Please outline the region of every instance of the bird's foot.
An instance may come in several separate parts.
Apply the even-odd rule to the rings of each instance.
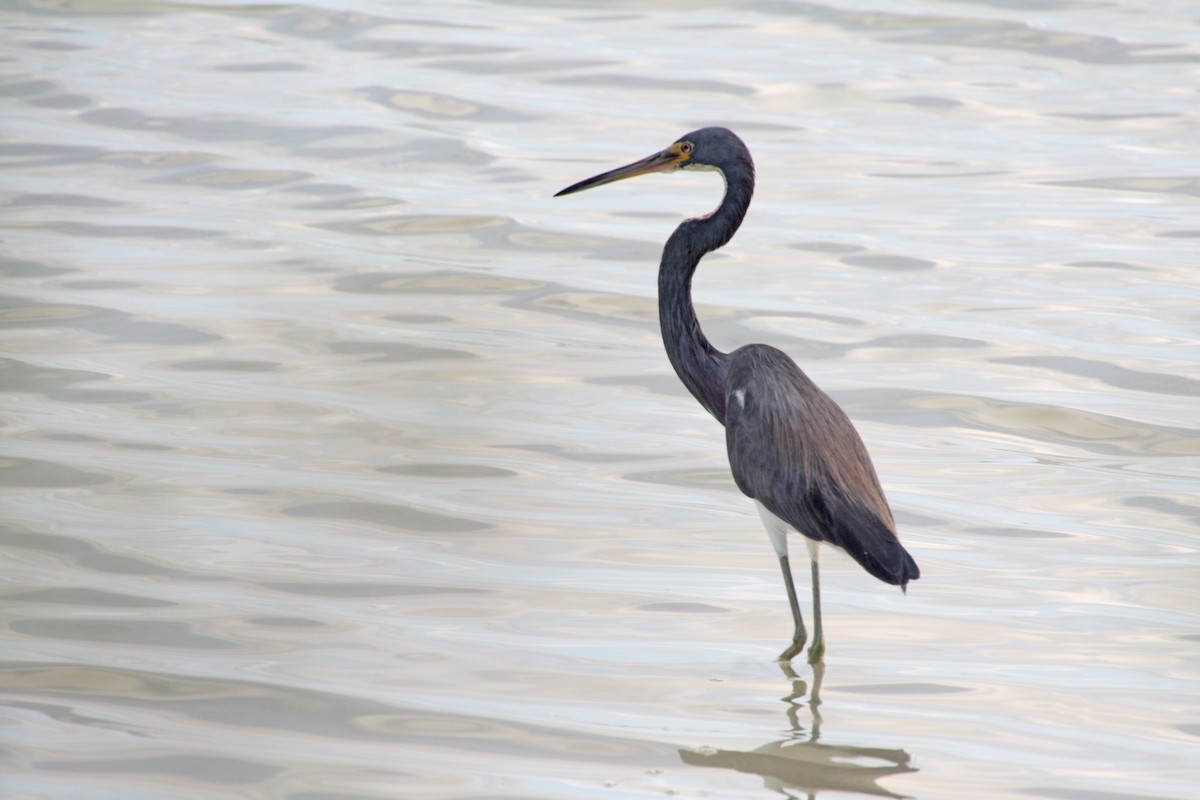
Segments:
[[[825,647],[823,638],[817,638],[813,643],[808,652],[808,663],[811,665],[823,664],[823,660],[825,652]]]
[[[776,659],[779,662],[789,662],[803,651],[805,643],[805,639],[793,640],[791,645],[784,650]]]

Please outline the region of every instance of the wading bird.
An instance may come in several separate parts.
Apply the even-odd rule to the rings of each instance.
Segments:
[[[665,243],[658,274],[660,327],[669,360],[686,388],[724,427],[731,470],[738,488],[755,502],[780,563],[795,627],[792,642],[778,658],[787,662],[802,651],[808,637],[798,603],[788,555],[787,533],[803,533],[810,557],[815,633],[807,660],[815,664],[821,661],[825,650],[820,607],[818,544],[825,543],[843,549],[872,576],[902,588],[919,577],[919,568],[897,537],[893,518],[865,446],[845,412],[816,386],[784,352],[765,344],[750,344],[726,354],[716,349],[702,332],[691,297],[691,280],[702,257],[729,242],[745,217],[754,189],[754,164],[742,139],[725,128],[711,127],[688,133],[667,148],[641,160],[573,184],[555,195],[560,196],[648,173],[699,170],[720,172],[727,186],[722,201],[712,214],[683,221]]]

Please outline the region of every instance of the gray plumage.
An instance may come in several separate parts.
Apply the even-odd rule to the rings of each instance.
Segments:
[[[916,564],[900,544],[895,532],[893,517],[864,444],[843,410],[810,380],[785,353],[766,345],[756,344],[741,348],[728,355],[727,397],[736,395],[741,401],[727,402],[724,421],[731,471],[740,490],[811,539],[842,548],[869,573],[886,583],[903,586],[920,575]]]
[[[725,128],[704,128],[685,135],[668,148],[639,161],[580,182],[558,193],[568,194],[648,172],[688,169],[718,170],[726,181],[726,192],[718,208],[706,216],[684,220],[665,243],[659,271],[660,326],[669,360],[685,387],[725,427],[730,467],[739,489],[757,502],[780,561],[795,625],[794,641],[779,657],[788,661],[802,649],[807,637],[795,594],[785,536],[789,527],[814,541],[842,548],[876,579],[903,587],[920,576],[917,564],[898,541],[893,518],[865,446],[846,414],[783,352],[766,344],[751,344],[727,354],[715,349],[702,332],[691,297],[691,280],[702,256],[728,243],[744,219],[754,190],[754,165],[746,146],[735,134]],[[823,657],[824,645],[820,612],[819,571],[815,546],[811,546],[815,636],[808,658],[815,663]]]

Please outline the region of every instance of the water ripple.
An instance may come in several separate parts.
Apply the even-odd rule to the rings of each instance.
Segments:
[[[1105,385],[1131,391],[1200,398],[1200,380],[1180,375],[1131,369],[1099,360],[1060,356],[1013,356],[993,359],[994,363],[1012,364],[1049,370],[1066,375],[1072,375],[1093,379]]]
[[[1073,1],[976,3],[615,0],[203,5],[156,0],[26,0],[0,8],[6,46],[5,141],[0,144],[6,459],[0,552],[6,577],[5,790],[15,796],[521,798],[808,795],[840,790],[940,800],[1028,795],[1192,797],[1195,731],[1178,723],[1195,708],[1197,465],[1196,281],[1195,24],[1187,4]],[[761,340],[785,348],[853,417],[870,449],[922,578],[900,594],[831,552],[822,558],[828,670],[783,670],[771,660],[791,630],[775,556],[728,473],[721,428],[686,395],[662,354],[653,276],[665,238],[681,218],[710,210],[722,182],[714,175],[653,176],[564,200],[553,191],[710,124],[730,125],[752,146],[759,182],[753,206],[732,244],[704,262],[695,289],[705,330],[722,350]]]

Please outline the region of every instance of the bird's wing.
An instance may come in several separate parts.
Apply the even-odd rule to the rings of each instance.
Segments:
[[[842,409],[820,389],[783,352],[765,345],[752,345],[731,353],[726,382],[726,435],[732,473],[739,488],[809,538],[842,547],[869,572],[885,582],[902,585],[919,574],[915,563],[897,540],[892,516],[864,444]]]

